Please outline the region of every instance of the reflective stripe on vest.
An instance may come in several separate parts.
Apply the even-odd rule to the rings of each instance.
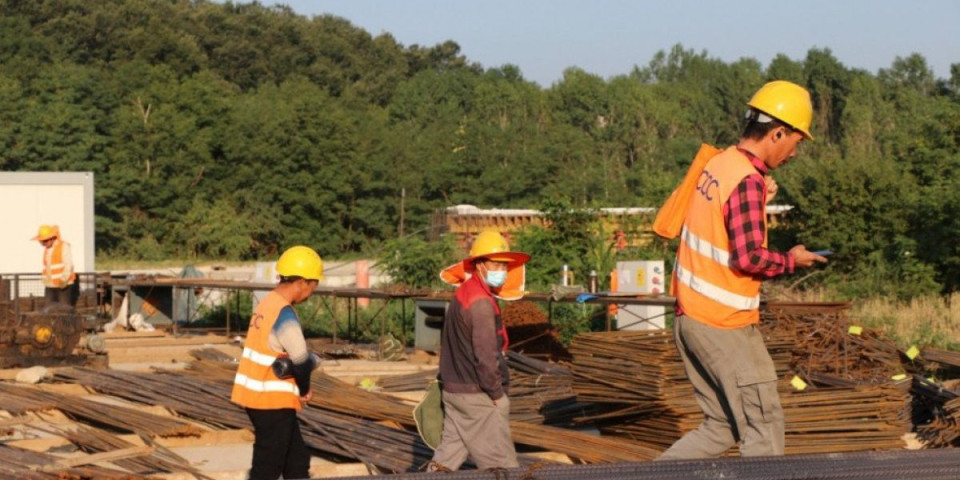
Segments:
[[[76,273],[72,271],[66,282],[62,277],[67,265],[63,261],[63,246],[68,244],[58,238],[49,249],[45,249],[43,257],[43,263],[42,280],[45,286],[51,287],[60,288],[73,284],[76,280]],[[49,260],[47,254],[49,251]]]
[[[299,390],[294,379],[279,379],[273,372],[271,365],[283,353],[273,350],[269,345],[269,337],[282,309],[290,304],[277,293],[272,291],[259,303],[251,318],[243,351],[235,378],[230,400],[245,407],[257,409],[301,409]]]
[[[734,147],[730,147],[710,160],[705,167],[688,209],[681,234],[674,272],[674,293],[684,313],[700,322],[720,328],[736,328],[759,322],[760,280],[730,267],[731,248],[722,208],[745,176],[758,173],[747,157]],[[767,245],[765,236],[763,246]]]

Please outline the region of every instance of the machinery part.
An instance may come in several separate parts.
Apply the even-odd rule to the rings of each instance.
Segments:
[[[52,345],[54,338],[53,326],[46,324],[37,324],[32,326],[31,343],[38,348],[46,348]]]
[[[94,353],[103,353],[105,350],[105,341],[104,337],[97,334],[91,334],[82,338],[81,343],[86,349]]]
[[[18,366],[49,365],[56,364],[70,358],[75,347],[79,344],[83,329],[73,308],[63,305],[56,304],[46,306],[42,310],[24,313],[0,322],[0,368]]]

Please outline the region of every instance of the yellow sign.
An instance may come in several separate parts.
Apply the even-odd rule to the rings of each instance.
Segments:
[[[913,345],[906,351],[906,355],[910,360],[914,360],[920,353],[919,349],[914,345]]]
[[[790,382],[793,387],[798,391],[802,391],[808,387],[807,383],[802,379],[798,376],[794,376]]]
[[[863,331],[863,326],[851,325],[848,329],[848,333],[854,335],[861,335]]]

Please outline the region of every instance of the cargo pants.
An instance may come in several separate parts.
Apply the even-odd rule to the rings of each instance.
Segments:
[[[509,423],[510,401],[506,394],[494,403],[486,393],[455,393],[443,392],[442,399],[444,410],[444,417],[442,439],[434,454],[432,462],[451,470],[457,470],[469,456],[480,471],[492,468],[515,468],[519,466],[515,449],[510,432]]]
[[[732,329],[718,329],[681,314],[675,320],[674,333],[677,347],[705,418],[698,428],[687,433],[657,459],[662,460],[718,457],[739,442],[741,457],[779,455],[784,454],[784,417],[777,390],[777,379],[774,365],[756,325]]]

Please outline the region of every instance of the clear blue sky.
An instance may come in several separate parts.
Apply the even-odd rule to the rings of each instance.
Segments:
[[[524,77],[546,87],[561,79],[564,68],[574,66],[605,78],[630,72],[635,65],[645,66],[658,50],[667,50],[677,44],[728,62],[744,57],[757,58],[765,67],[778,52],[800,61],[811,47],[828,48],[843,65],[876,73],[879,68],[889,68],[895,58],[921,53],[938,78],[949,78],[950,64],[960,62],[960,0],[810,0],[806,1],[582,0],[260,0],[263,5],[285,4],[306,16],[329,14],[339,16],[375,35],[388,31],[400,44],[429,46],[453,39],[467,58],[488,68],[509,64],[519,65]]]

